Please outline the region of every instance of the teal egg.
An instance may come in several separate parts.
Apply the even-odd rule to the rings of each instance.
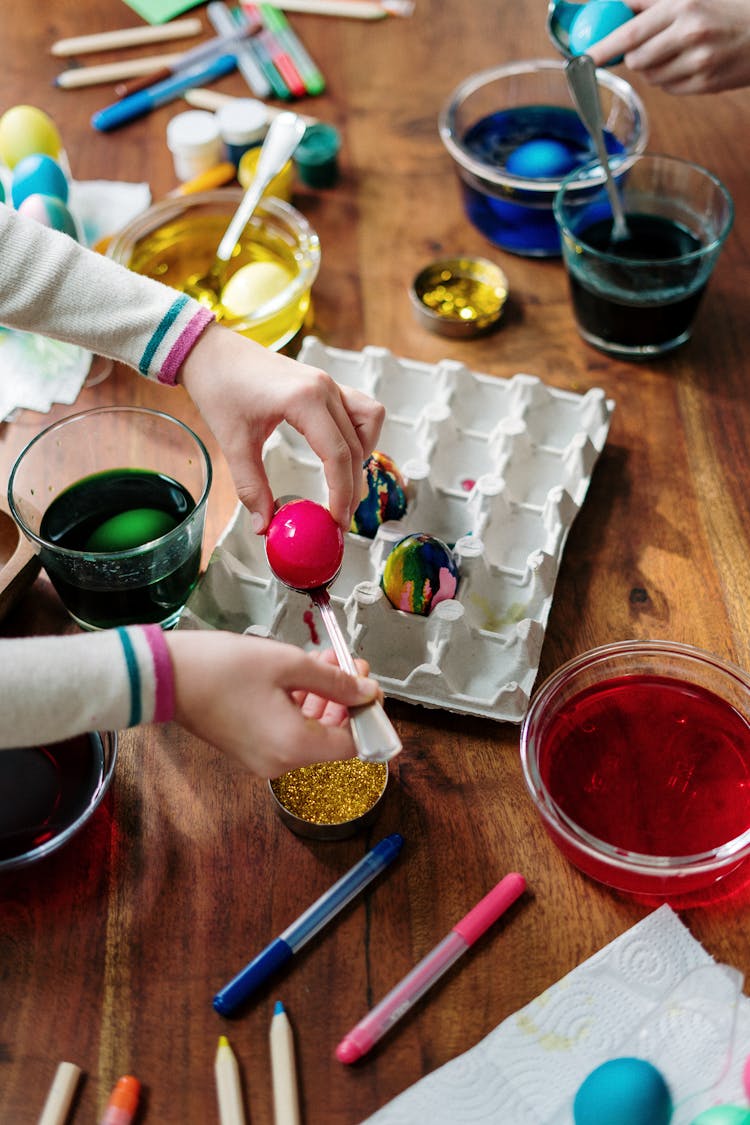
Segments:
[[[623,1057],[610,1060],[593,1070],[582,1083],[575,1096],[573,1110],[575,1125],[668,1125],[672,1116],[672,1099],[666,1083],[660,1072],[646,1060],[630,1057]]]
[[[577,163],[576,156],[566,144],[553,138],[536,138],[521,144],[510,153],[506,162],[506,170],[514,175],[528,179],[557,179],[569,173]]]
[[[67,203],[69,191],[68,181],[60,165],[51,157],[45,154],[34,154],[25,157],[16,165],[12,173],[11,198],[14,206],[18,208],[25,198],[33,194],[39,194],[55,197]]]
[[[141,508],[125,511],[108,519],[98,526],[89,537],[84,550],[99,553],[113,553],[136,548],[159,538],[177,526],[177,521],[169,514],[159,509]]]
[[[633,17],[634,13],[622,0],[589,0],[581,8],[572,21],[569,31],[569,46],[571,54],[577,56],[586,53],[590,47]],[[622,57],[609,60],[607,65],[613,65],[622,61]]]
[[[691,1125],[750,1125],[750,1109],[732,1105],[721,1105],[707,1109],[692,1120]]]
[[[71,213],[66,205],[61,199],[51,196],[36,193],[26,197],[18,207],[18,213],[34,220],[49,228],[57,230],[67,234],[77,240],[77,231],[75,222]]]
[[[5,202],[5,191],[4,186],[1,179],[0,181],[0,203]]]

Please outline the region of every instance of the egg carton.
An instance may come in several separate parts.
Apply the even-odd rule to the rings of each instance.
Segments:
[[[367,392],[386,407],[386,418],[377,447],[393,459],[405,479],[409,506],[403,519],[381,524],[374,539],[347,533],[342,570],[330,589],[331,603],[355,655],[366,659],[387,696],[422,705],[504,721],[521,722],[529,704],[566,537],[585,497],[592,472],[606,440],[614,404],[598,387],[580,395],[550,387],[533,375],[519,373],[508,379],[475,373],[453,359],[431,364],[397,357],[384,348],[367,347],[361,352],[329,348],[311,336],[304,341],[299,359],[325,370],[338,382]],[[307,648],[328,645],[323,624],[307,596],[287,589],[269,572],[262,538],[252,533],[247,511],[239,504],[183,614],[180,628],[219,628],[271,637]],[[427,532],[452,546],[460,572],[455,598],[441,602],[425,617],[395,609],[381,589],[380,580],[388,553],[405,534]],[[328,492],[320,461],[299,434],[284,422],[266,443],[263,461],[275,496],[296,494],[325,504]]]

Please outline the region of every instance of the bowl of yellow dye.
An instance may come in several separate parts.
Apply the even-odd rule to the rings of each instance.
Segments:
[[[389,771],[387,763],[375,763],[354,758],[345,760],[312,764],[286,773],[268,783],[275,808],[283,823],[298,835],[312,839],[327,840],[344,839],[371,825],[377,816],[388,785]]]
[[[311,289],[320,268],[321,250],[318,236],[307,220],[291,203],[267,195],[251,217],[227,266],[222,289],[216,297],[205,297],[221,323],[276,351],[289,342],[301,328],[310,307]],[[224,189],[161,200],[129,224],[108,244],[107,255],[129,268],[187,293],[214,265],[217,247],[242,197],[241,188]]]

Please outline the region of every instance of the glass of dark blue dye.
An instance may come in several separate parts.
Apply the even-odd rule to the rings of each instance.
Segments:
[[[211,459],[202,441],[187,425],[165,413],[135,406],[112,406],[85,411],[60,420],[40,432],[19,455],[9,478],[8,497],[13,517],[39,553],[40,560],[69,614],[83,629],[92,630],[152,622],[168,629],[175,624],[199,576],[206,505],[212,477]]]
[[[614,241],[612,212],[599,169],[594,163],[572,173],[560,186],[554,205],[578,331],[586,341],[606,353],[628,359],[645,359],[670,352],[689,340],[699,304],[733,222],[734,206],[727,189],[711,172],[695,164],[671,156],[646,154],[614,171],[629,230],[629,237]]]
[[[574,107],[561,60],[533,59],[486,70],[469,77],[455,89],[439,114],[439,135],[454,161],[466,215],[475,227],[497,247],[525,256],[560,257],[560,237],[553,213],[553,200],[565,176],[594,159],[596,150]],[[644,150],[648,139],[648,123],[643,103],[629,84],[608,71],[597,71],[608,152],[624,161]]]

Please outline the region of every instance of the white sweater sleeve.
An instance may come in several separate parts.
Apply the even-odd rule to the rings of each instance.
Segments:
[[[0,683],[3,689],[0,704],[0,749],[42,745],[63,740],[90,731],[119,730],[142,723],[171,720],[174,708],[173,671],[166,642],[159,626],[133,626],[94,633],[0,640]]]
[[[94,353],[128,364],[146,377],[174,385],[181,364],[206,326],[214,320],[214,314],[195,300],[159,282],[139,274],[80,245],[68,235],[52,230],[0,203],[0,325],[77,344]]]

